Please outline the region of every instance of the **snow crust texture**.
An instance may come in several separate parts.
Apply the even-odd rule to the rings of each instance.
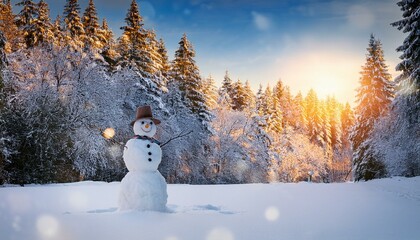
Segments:
[[[169,212],[147,211],[118,211],[118,193],[124,184],[129,190],[136,189],[134,200],[143,194],[153,196],[153,192],[143,193],[144,189],[135,185],[143,182],[151,185],[156,183],[150,173],[139,175],[130,173],[126,175],[129,183],[82,182],[62,184],[15,186],[0,187],[0,240],[90,240],[94,239],[109,240],[121,239],[128,240],[240,240],[309,240],[313,239],[332,240],[418,240],[420,235],[420,177],[383,179],[365,182],[324,184],[294,183],[223,185],[167,185]]]

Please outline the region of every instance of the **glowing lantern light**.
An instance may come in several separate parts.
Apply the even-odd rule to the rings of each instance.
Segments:
[[[113,138],[115,135],[115,130],[112,128],[106,128],[103,132],[102,134],[104,138],[109,139]]]

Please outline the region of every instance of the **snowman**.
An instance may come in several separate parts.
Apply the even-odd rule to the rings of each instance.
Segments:
[[[121,185],[119,199],[119,210],[123,211],[128,210],[139,210],[166,211],[167,195],[167,186],[165,180],[158,170],[158,166],[161,162],[162,152],[158,141],[152,137],[156,134],[157,125],[160,124],[160,120],[153,118],[152,112],[150,106],[142,106],[137,109],[136,119],[131,124],[136,135],[126,143],[123,155],[124,162],[129,171],[121,181]]]

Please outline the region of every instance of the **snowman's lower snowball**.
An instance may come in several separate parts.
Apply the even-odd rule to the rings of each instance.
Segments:
[[[162,175],[157,171],[153,172],[128,172],[121,182],[120,196],[119,201],[119,210],[123,211],[128,210],[139,210],[166,211],[167,195],[167,187],[166,182]]]

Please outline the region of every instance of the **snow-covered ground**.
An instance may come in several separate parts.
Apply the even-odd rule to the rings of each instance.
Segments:
[[[307,183],[285,184],[220,185],[214,186],[168,185],[168,206],[171,213],[151,212],[117,212],[117,203],[119,183],[85,182],[67,184],[35,185],[20,187],[0,187],[0,240],[58,239],[63,240],[123,239],[128,240],[188,240],[202,240],[311,239],[382,239],[420,239],[420,177],[416,178],[396,178],[357,183],[327,184],[311,184]]]

